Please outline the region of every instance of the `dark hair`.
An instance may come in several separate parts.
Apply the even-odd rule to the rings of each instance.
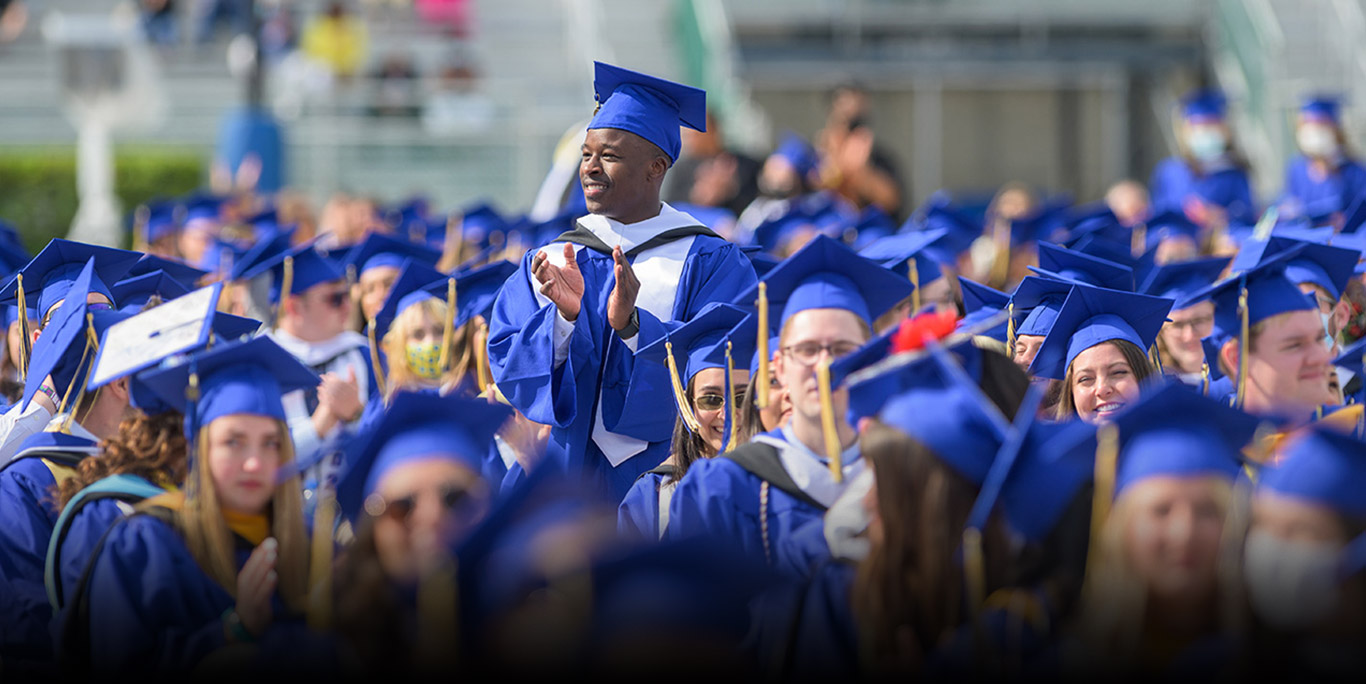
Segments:
[[[1142,383],[1155,374],[1155,370],[1146,353],[1136,345],[1131,342],[1120,339],[1115,339],[1097,344],[1111,344],[1119,350],[1133,372],[1136,380]],[[1055,417],[1060,420],[1070,419],[1078,415],[1072,390],[1074,379],[1074,368],[1069,364],[1062,385],[1062,390],[1055,411]]]
[[[183,417],[179,412],[169,411],[150,416],[140,415],[122,420],[117,434],[101,441],[101,455],[97,458],[87,458],[81,461],[72,477],[61,482],[54,489],[59,509],[63,507],[81,490],[99,480],[117,474],[136,475],[154,483],[161,482],[179,483],[184,481],[188,471],[187,444],[184,434]]]
[[[673,481],[680,481],[694,462],[716,455],[710,453],[710,447],[702,437],[688,429],[681,416],[676,418],[671,450],[677,470]],[[696,407],[692,395],[695,385],[695,376],[688,384],[685,392],[687,401],[691,410],[696,412]]]
[[[362,521],[356,521],[359,526],[355,540],[337,565],[335,577],[335,596],[334,631],[345,641],[361,673],[383,673],[389,676],[411,671],[411,645],[405,638],[406,633],[401,602],[396,590],[385,574],[379,559],[374,530],[374,519],[367,517]]]

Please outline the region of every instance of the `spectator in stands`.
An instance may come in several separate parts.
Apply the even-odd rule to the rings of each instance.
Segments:
[[[497,111],[496,104],[486,95],[477,91],[478,73],[468,65],[453,62],[441,71],[436,91],[427,99],[422,116],[423,126],[429,133],[440,134],[481,131],[493,124]]]
[[[200,0],[197,7],[198,27],[196,35],[196,42],[202,45],[210,41],[218,24],[224,22],[228,23],[233,36],[250,32],[252,20],[252,0]]]
[[[349,13],[344,2],[330,2],[325,13],[309,22],[302,35],[301,46],[306,56],[315,61],[326,65],[338,80],[347,81],[358,74],[366,59],[368,47],[368,33],[364,23],[358,18]]]
[[[1232,224],[1250,225],[1256,221],[1257,208],[1252,194],[1247,165],[1238,148],[1226,119],[1226,101],[1221,93],[1206,90],[1193,93],[1183,101],[1182,116],[1178,122],[1176,132],[1180,153],[1159,163],[1154,170],[1150,185],[1154,213],[1169,211],[1183,212],[1193,221],[1205,228],[1219,228]]]
[[[0,42],[9,42],[18,37],[23,30],[27,23],[28,13],[25,4],[20,0],[0,0]]]
[[[877,206],[891,216],[900,218],[903,193],[902,181],[896,165],[888,151],[877,146],[870,122],[871,108],[867,92],[857,83],[845,83],[832,91],[826,125],[816,136],[817,146],[825,163],[823,167],[825,185],[834,190],[859,207]]]
[[[372,73],[373,97],[369,109],[370,116],[392,117],[415,118],[421,114],[419,74],[411,59],[404,55],[395,53],[386,57],[378,68]]]
[[[452,37],[466,37],[469,33],[469,21],[468,0],[414,0],[415,10],[427,25],[439,28]]]
[[[176,44],[179,38],[177,7],[175,0],[141,0],[141,4],[143,24],[148,41],[153,44],[164,46],[170,46]]]
[[[707,113],[705,133],[684,128],[683,139],[683,156],[677,161],[667,177],[663,200],[672,203],[684,202],[701,206],[725,208],[737,217],[754,200],[758,193],[759,162],[750,157],[726,148],[722,124],[712,111]]]

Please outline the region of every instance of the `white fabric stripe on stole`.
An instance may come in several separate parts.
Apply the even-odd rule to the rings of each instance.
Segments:
[[[853,479],[863,472],[866,466],[864,459],[858,457],[858,444],[842,453],[843,461],[842,467],[843,483],[836,483],[830,472],[828,462],[794,440],[790,442],[765,435],[759,435],[752,440],[768,444],[777,448],[781,464],[798,488],[827,508],[832,506]]]

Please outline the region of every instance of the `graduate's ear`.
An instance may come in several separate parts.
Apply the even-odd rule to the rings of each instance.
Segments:
[[[1239,358],[1238,354],[1239,344],[1237,339],[1233,338],[1225,342],[1219,351],[1218,360],[1225,373],[1236,380],[1236,375],[1239,362]]]
[[[670,162],[667,156],[661,155],[656,155],[653,159],[649,168],[649,180],[653,181],[662,179],[670,166]]]
[[[107,385],[107,391],[120,401],[120,403],[127,403],[129,400],[129,382],[127,377],[123,377]]]
[[[1340,299],[1334,307],[1332,312],[1333,334],[1335,338],[1346,328],[1351,316],[1351,309],[1346,299]]]

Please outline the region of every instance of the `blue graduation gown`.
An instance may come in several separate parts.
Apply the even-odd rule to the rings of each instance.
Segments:
[[[56,578],[60,585],[63,599],[69,598],[77,591],[81,578],[100,539],[116,523],[131,509],[111,498],[88,501],[72,516],[60,549]]]
[[[635,482],[622,500],[618,508],[618,531],[625,537],[654,541],[660,539],[660,527],[659,503],[660,487],[665,483],[666,475],[658,473],[646,473]]]
[[[1150,185],[1151,201],[1154,214],[1169,210],[1181,212],[1188,197],[1194,196],[1209,204],[1223,208],[1227,212],[1230,223],[1252,224],[1258,219],[1247,172],[1238,167],[1228,166],[1203,174],[1197,174],[1181,157],[1170,157],[1159,163],[1154,170]]]
[[[859,672],[858,630],[850,602],[850,593],[857,567],[847,562],[827,562],[819,567],[808,581],[781,587],[761,596],[755,606],[755,622],[747,648],[754,652],[766,677],[776,681],[800,680],[821,681],[840,681],[856,677]]]
[[[584,247],[577,250],[576,261],[586,284],[581,310],[569,338],[567,359],[557,367],[554,361],[556,308],[552,302],[541,305],[530,269],[536,250],[524,254],[519,269],[503,286],[494,305],[490,324],[489,359],[495,382],[510,404],[532,421],[553,426],[540,467],[555,468],[587,478],[614,500],[621,500],[640,474],[660,464],[667,456],[676,415],[668,373],[660,363],[636,361],[634,353],[607,322],[607,304],[615,284],[612,256]],[[670,311],[652,311],[638,300],[639,326],[636,348],[642,348],[678,324],[670,321],[688,321],[710,301],[730,301],[756,282],[751,263],[737,247],[721,239],[702,235],[692,237],[676,280],[676,288],[655,284],[676,291]],[[592,436],[600,407],[605,430],[647,443],[644,449],[614,467]],[[641,264],[675,245],[646,250],[632,261],[641,277]],[[553,255],[564,249],[558,241],[545,248]]]
[[[91,667],[97,672],[182,672],[192,669],[204,658],[227,644],[222,616],[237,604],[234,598],[198,566],[179,533],[163,521],[148,515],[137,515],[118,523],[110,530],[92,566],[88,588]],[[272,602],[274,621],[258,641],[259,657],[278,663],[277,659],[293,652],[295,667],[306,661],[320,663],[324,647],[318,639],[309,636],[301,619],[291,615],[277,595]],[[253,549],[240,538],[235,558],[240,571]],[[80,645],[59,644],[59,649]]]
[[[1347,159],[1334,171],[1329,173],[1322,179],[1311,178],[1309,159],[1298,155],[1287,165],[1283,202],[1291,207],[1295,214],[1318,215],[1346,211],[1353,201],[1366,192],[1366,167],[1353,160]]]
[[[0,658],[11,673],[24,671],[16,668],[36,663],[41,667],[52,660],[52,644],[47,627],[53,614],[43,581],[47,547],[59,513],[52,491],[56,484],[52,472],[41,457],[25,457],[22,451],[0,473],[0,619]],[[94,449],[94,442],[63,434],[65,440],[86,443],[88,448]],[[53,433],[43,433],[35,437],[45,437]]]

